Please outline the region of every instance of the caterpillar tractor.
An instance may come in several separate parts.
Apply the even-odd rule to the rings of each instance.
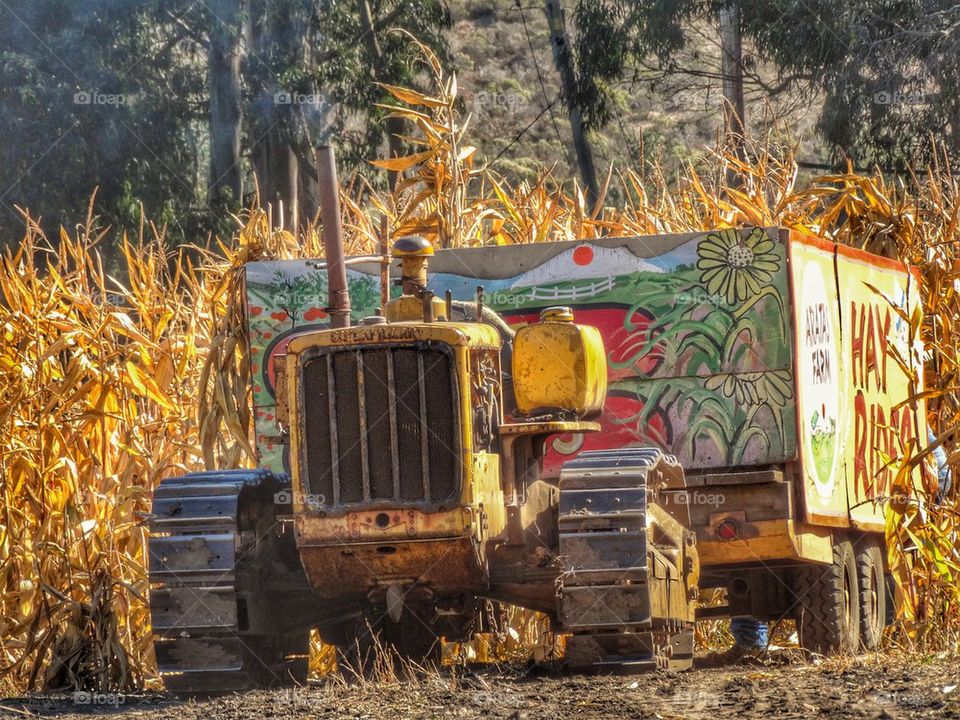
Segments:
[[[548,614],[556,631],[568,635],[564,661],[573,668],[684,669],[692,663],[694,609],[699,567],[686,506],[662,503],[663,493],[684,488],[684,471],[674,458],[652,447],[584,452],[564,464],[558,479],[541,475],[545,439],[554,434],[595,432],[607,385],[603,344],[597,329],[576,324],[569,308],[555,307],[515,332],[479,298],[465,302],[435,297],[425,287],[432,246],[423,238],[401,238],[392,250],[401,263],[403,293],[351,328],[340,235],[335,227],[327,241],[331,328],[298,333],[275,361],[277,415],[290,460],[289,476],[258,469],[199,472],[165,480],[155,490],[149,551],[152,617],[157,662],[168,690],[187,693],[233,690],[304,678],[310,628],[341,649],[341,660],[358,660],[375,635],[400,654],[420,659],[436,656],[442,640],[464,640],[471,635],[481,599],[506,602]]]

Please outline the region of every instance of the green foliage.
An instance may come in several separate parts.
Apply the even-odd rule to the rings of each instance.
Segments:
[[[929,160],[931,134],[955,150],[960,148],[960,58],[958,54],[960,7],[945,0],[920,0],[916,2],[888,2],[881,0],[830,2],[794,0],[773,4],[756,1],[749,3],[750,12],[745,17],[745,32],[753,39],[760,55],[771,58],[784,72],[810,79],[825,95],[818,128],[834,146],[862,165],[875,164],[900,169]]]
[[[361,28],[360,3],[313,0],[253,0],[244,4],[242,86],[244,198],[207,198],[210,117],[207,49],[213,24],[221,21],[208,3],[185,0],[11,0],[0,5],[0,124],[6,131],[0,162],[0,235],[7,244],[23,237],[23,221],[16,207],[31,209],[49,233],[76,220],[76,208],[84,207],[96,187],[99,222],[122,231],[137,232],[144,216],[167,226],[166,237],[174,243],[204,241],[211,232],[227,234],[232,221],[227,213],[248,200],[253,186],[250,152],[271,130],[309,164],[310,148],[339,132],[344,173],[366,166],[366,158],[380,156],[385,130],[381,111],[373,104],[387,98],[374,82],[411,83],[417,73],[408,39],[394,30],[406,29],[442,53],[449,12],[443,0],[412,3],[393,0],[369,0],[381,60],[373,60],[374,46]],[[293,93],[323,100],[278,104],[276,93]]]
[[[823,95],[817,128],[836,153],[854,159],[855,163],[900,169],[929,160],[931,135],[955,150],[960,149],[960,33],[960,7],[945,0],[901,2],[846,0],[740,0],[741,26],[746,48],[754,51],[759,59],[773,64],[777,76],[769,83],[756,76],[747,80],[767,97],[798,85]],[[612,119],[613,87],[620,82],[655,83],[666,77],[705,74],[682,53],[689,50],[696,59],[705,32],[714,32],[718,10],[727,4],[726,0],[664,2],[660,0],[612,0],[602,3],[580,0],[574,14],[578,85],[575,101],[592,128],[600,129]]]
[[[54,3],[11,0],[0,7],[0,123],[4,129],[4,149],[0,157],[0,176],[4,177],[0,214],[0,232],[6,240],[22,236],[23,223],[14,206],[37,210],[50,228],[69,221],[76,208],[84,206],[94,188],[99,187],[99,202],[105,221],[125,229],[136,229],[141,219],[141,204],[150,218],[179,217],[183,234],[199,230],[186,211],[195,196],[194,180],[202,150],[193,130],[203,113],[203,75],[197,54],[200,49],[192,32],[164,18],[187,12],[187,2],[160,3],[143,0],[58,0]]]
[[[385,110],[376,106],[393,100],[377,83],[415,87],[418,72],[417,51],[405,31],[433,49],[446,67],[451,65],[443,33],[452,23],[446,0],[424,0],[416,2],[401,0],[370,0],[369,5],[375,38],[365,29],[358,2],[328,2],[324,24],[316,38],[325,61],[314,68],[312,77],[330,101],[337,106],[336,125],[341,143],[341,157],[348,166],[369,168],[365,161],[383,154],[380,150],[386,136]]]

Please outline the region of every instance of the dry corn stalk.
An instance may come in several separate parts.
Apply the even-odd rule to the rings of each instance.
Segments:
[[[145,601],[144,534],[140,516],[149,509],[149,492],[158,479],[196,464],[196,425],[190,408],[206,340],[201,315],[188,300],[200,289],[191,275],[171,270],[161,237],[133,244],[121,238],[120,247],[129,274],[125,287],[107,277],[95,247],[104,237],[90,213],[75,237],[62,232],[56,243],[47,243],[31,221],[19,249],[7,252],[0,263],[3,343],[0,347],[0,473],[4,513],[0,525],[0,668],[29,686],[83,685],[114,691],[139,684],[143,671],[150,669],[149,622]]]

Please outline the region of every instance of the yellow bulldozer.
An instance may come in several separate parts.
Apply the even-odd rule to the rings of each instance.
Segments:
[[[401,238],[392,249],[401,266],[401,294],[351,327],[344,258],[336,225],[325,231],[330,327],[296,333],[272,360],[277,436],[290,465],[288,474],[265,469],[200,472],[166,480],[155,490],[150,555],[152,621],[157,661],[167,688],[184,693],[257,687],[304,676],[310,629],[341,649],[342,660],[360,663],[374,637],[393,651],[421,660],[437,654],[443,640],[468,639],[482,599],[490,599],[547,613],[557,631],[567,634],[565,662],[575,667],[686,668],[692,663],[694,618],[699,566],[687,507],[661,504],[661,493],[684,489],[684,471],[675,458],[652,446],[586,451],[564,464],[558,477],[544,477],[542,470],[546,439],[559,434],[596,432],[607,389],[607,363],[599,330],[578,324],[568,307],[551,307],[516,332],[478,297],[465,301],[437,297],[427,289],[427,267],[434,248],[422,238]],[[324,217],[337,217],[335,192],[327,192]]]

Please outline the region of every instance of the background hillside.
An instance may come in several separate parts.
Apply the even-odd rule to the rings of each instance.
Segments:
[[[476,158],[510,182],[531,179],[545,166],[568,192],[577,176],[568,106],[581,114],[594,155],[599,187],[610,165],[644,172],[650,159],[669,181],[686,160],[696,160],[724,134],[724,82],[742,78],[747,134],[794,148],[802,166],[844,167],[847,157],[867,172],[879,166],[888,176],[932,163],[940,146],[954,154],[960,146],[960,6],[941,0],[919,3],[768,1],[553,0],[565,10],[571,62],[565,84],[555,66],[544,1],[500,0],[358,0],[344,3],[313,0],[9,0],[0,4],[0,125],[6,132],[0,151],[0,236],[7,245],[22,241],[28,209],[48,236],[76,225],[96,188],[95,213],[104,225],[135,233],[147,217],[164,227],[171,245],[228,235],[235,228],[231,215],[258,202],[272,205],[278,226],[303,229],[318,213],[314,148],[323,143],[335,144],[343,178],[360,170],[376,190],[397,178],[369,161],[407,155],[414,123],[389,115],[387,86],[427,88],[414,39],[437,53],[444,68],[458,71],[460,109],[474,118],[465,138],[479,149]],[[721,26],[728,48],[721,53]]]
[[[526,2],[521,8],[514,0],[454,0],[450,3],[452,23],[449,33],[450,51],[467,111],[473,115],[468,136],[494,170],[511,180],[532,179],[542,166],[556,166],[555,177],[569,179],[577,176],[568,115],[559,99],[560,81],[554,62],[543,4]],[[723,126],[719,36],[716,26],[704,24],[697,31],[697,45],[684,55],[704,76],[668,75],[661,78],[653,70],[636,82],[625,81],[616,87],[618,113],[609,126],[590,135],[600,175],[612,164],[617,168],[642,166],[641,160],[659,159],[672,174],[683,161],[694,160],[715,144]],[[798,157],[807,162],[823,163],[826,155],[813,129],[819,106],[818,99],[798,90],[772,100],[757,88],[747,94],[747,125],[755,137],[772,131],[780,141],[799,144]]]

